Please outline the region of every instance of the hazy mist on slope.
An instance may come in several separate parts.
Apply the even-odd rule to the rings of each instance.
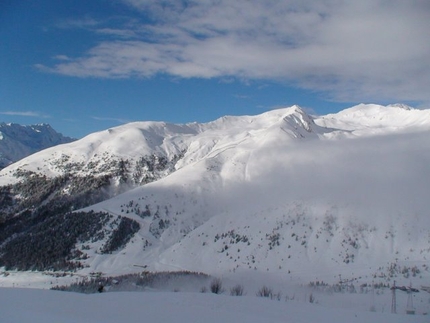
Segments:
[[[249,159],[247,172],[250,180],[248,187],[240,183],[240,190],[233,186],[227,195],[232,201],[244,200],[247,204],[264,200],[268,202],[302,200],[322,201],[375,209],[410,210],[423,213],[429,206],[428,200],[430,176],[430,140],[427,132],[396,135],[389,135],[338,141],[314,141],[300,142],[287,147],[283,146],[262,148]]]

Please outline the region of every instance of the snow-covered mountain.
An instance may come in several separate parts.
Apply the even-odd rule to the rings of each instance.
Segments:
[[[90,174],[103,175],[111,173],[120,160],[127,162],[130,171],[136,171],[142,163],[142,158],[156,158],[167,159],[159,162],[175,161],[175,170],[191,164],[227,148],[249,143],[252,150],[252,145],[264,145],[266,141],[277,140],[280,133],[285,133],[285,140],[300,138],[304,139],[321,136],[326,130],[316,125],[311,117],[307,115],[298,107],[271,111],[259,116],[247,116],[237,117],[227,116],[206,124],[195,123],[179,125],[162,122],[136,122],[98,132],[58,149],[54,147],[32,157],[19,162],[0,174],[0,184],[7,184],[19,181],[15,171],[30,171],[50,177],[71,173],[81,176]],[[142,179],[138,174],[128,174],[133,175],[131,179],[139,184]]]
[[[362,104],[335,114],[317,117],[308,115],[298,106],[266,112],[257,116],[224,117],[206,124],[193,123],[180,125],[157,122],[136,122],[93,134],[72,143],[43,150],[0,171],[0,214],[3,224],[0,230],[1,265],[9,269],[75,269],[82,275],[98,272],[113,275],[149,270],[188,270],[220,275],[249,272],[270,273],[286,279],[300,279],[305,282],[320,280],[359,279],[363,281],[413,280],[429,279],[430,237],[429,198],[430,166],[430,111],[395,105],[385,107]],[[39,250],[60,248],[54,235],[62,237],[61,251],[48,259]]]
[[[66,137],[61,134],[56,132],[49,124],[39,124],[26,126],[10,123],[0,123],[0,169],[5,167],[10,164],[34,153],[41,150],[60,144],[72,142],[74,139]]]

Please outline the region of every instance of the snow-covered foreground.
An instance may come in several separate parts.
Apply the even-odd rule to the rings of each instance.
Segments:
[[[137,322],[161,322],[165,323],[172,322],[245,322],[249,323],[258,322],[287,322],[302,323],[317,322],[321,323],[328,322],[332,323],[339,322],[429,322],[429,316],[417,315],[391,314],[388,310],[384,313],[376,312],[368,312],[328,308],[322,305],[306,303],[302,300],[277,301],[251,296],[236,297],[224,295],[193,293],[152,292],[144,293],[133,292],[93,294],[89,295],[43,290],[0,288],[0,321],[7,323],[24,322],[41,323],[60,322],[64,323],[75,322],[85,323],[96,322],[126,322],[130,323]]]

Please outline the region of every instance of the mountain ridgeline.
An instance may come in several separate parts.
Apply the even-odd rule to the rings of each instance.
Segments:
[[[72,270],[86,276],[93,272],[131,274],[143,267],[149,270],[181,270],[218,274],[247,271],[268,272],[310,280],[318,278],[329,280],[345,272],[353,278],[380,279],[429,277],[428,260],[430,256],[428,183],[430,179],[430,112],[399,105],[382,106],[362,104],[335,114],[316,117],[308,115],[298,106],[270,111],[256,116],[224,117],[209,123],[172,124],[161,122],[136,122],[92,134],[80,140],[41,151],[4,168],[0,173],[0,266],[8,270]]]
[[[61,134],[56,132],[49,124],[41,124],[26,126],[10,123],[0,123],[0,170],[10,164],[17,161],[38,151],[57,145],[71,142],[75,140],[69,137],[66,137]]]

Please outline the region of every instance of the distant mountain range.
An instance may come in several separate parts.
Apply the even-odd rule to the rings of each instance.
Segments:
[[[41,124],[24,126],[22,125],[10,123],[0,123],[0,169],[5,167],[10,164],[17,161],[38,151],[60,144],[69,143],[76,140],[65,136],[55,131],[49,124]]]
[[[361,104],[335,114],[313,117],[297,106],[271,111],[255,116],[226,116],[209,123],[172,124],[163,122],[136,122],[98,132],[71,143],[46,149],[23,159],[0,171],[0,265],[7,270],[74,270],[84,276],[96,272],[108,275],[127,274],[143,270],[188,270],[220,275],[238,272],[258,272],[271,273],[287,279],[338,281],[339,277],[364,281],[418,280],[430,278],[429,200],[430,166],[430,112],[401,105],[386,106]]]

